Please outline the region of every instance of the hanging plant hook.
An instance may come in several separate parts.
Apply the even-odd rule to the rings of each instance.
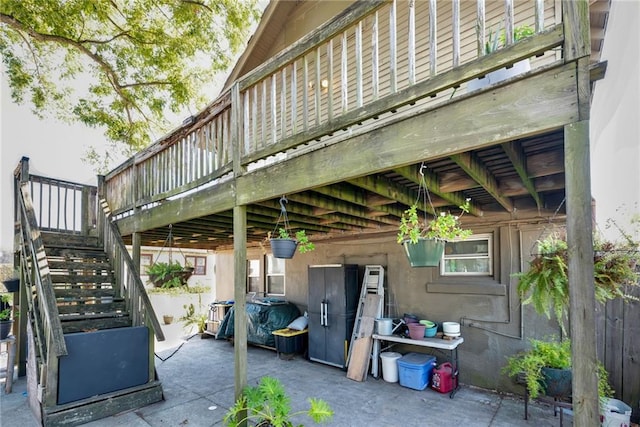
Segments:
[[[284,235],[289,236],[290,232],[290,227],[286,208],[285,204],[288,203],[288,199],[283,195],[279,201],[280,207],[280,212],[279,217],[272,233],[273,236],[277,236],[284,237]],[[284,230],[284,232],[280,232],[280,228]],[[282,227],[279,226],[282,221]]]

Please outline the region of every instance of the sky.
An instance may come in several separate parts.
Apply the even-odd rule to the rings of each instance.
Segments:
[[[80,125],[67,125],[52,118],[43,120],[32,114],[29,105],[16,105],[11,101],[7,80],[3,69],[2,76],[0,114],[0,192],[3,201],[0,207],[0,251],[11,251],[13,243],[13,172],[23,156],[29,157],[30,173],[67,180],[84,184],[97,185],[96,175],[91,166],[81,160],[89,146],[105,147],[105,138],[99,130]]]

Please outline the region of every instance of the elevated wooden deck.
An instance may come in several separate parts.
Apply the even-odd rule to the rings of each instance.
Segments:
[[[564,199],[564,126],[580,121],[588,104],[590,69],[587,46],[579,38],[577,8],[572,2],[563,3],[564,17],[550,4],[537,1],[488,3],[453,2],[453,6],[426,2],[356,2],[338,16],[234,82],[209,108],[186,121],[182,127],[106,175],[103,190],[125,239],[137,231],[143,245],[162,245],[168,223],[181,246],[213,249],[232,246],[233,206],[247,207],[247,243],[259,243],[273,228],[279,213],[278,199],[286,194],[292,227],[306,229],[315,239],[393,230],[406,207],[415,201],[419,168],[424,167],[435,210],[455,209],[466,198],[472,198],[472,215],[478,220],[512,219],[553,214]],[[486,88],[469,91],[468,82],[523,60],[529,61],[532,70]],[[498,28],[506,28],[505,47],[489,54],[480,48]],[[529,24],[537,34],[514,44],[513,28]]]

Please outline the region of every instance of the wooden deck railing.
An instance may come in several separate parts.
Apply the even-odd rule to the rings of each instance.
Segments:
[[[541,0],[463,1],[372,0],[365,2],[355,2],[344,12],[289,47],[239,80],[204,113],[172,134],[122,164],[106,177],[106,196],[115,215],[168,198],[201,185],[214,183],[232,170],[234,156],[239,157],[235,173],[244,173],[251,165],[304,144],[332,136],[367,121],[412,105],[436,105],[466,92],[465,82],[529,57],[538,65],[558,60],[560,53],[551,51],[563,43],[564,35],[556,3]],[[484,47],[490,36],[494,38],[503,29],[506,48],[487,56]],[[524,42],[513,45],[514,29],[523,25],[530,26],[537,34]],[[544,59],[534,59],[545,53],[551,53]]]
[[[80,184],[57,179],[34,175],[28,175],[29,190],[34,204],[34,209],[38,225],[42,231],[59,232],[86,235],[96,228],[96,201],[97,187]]]

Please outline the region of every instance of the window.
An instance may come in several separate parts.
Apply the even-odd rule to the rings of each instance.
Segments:
[[[492,234],[479,234],[468,237],[467,239],[448,242],[445,245],[445,251],[441,264],[441,276],[491,276],[493,272],[492,241]]]
[[[194,269],[193,275],[206,275],[206,256],[185,256],[185,260],[187,265],[192,266]]]
[[[140,270],[142,274],[146,274],[147,268],[151,266],[153,263],[153,255],[151,254],[141,254],[140,257]]]
[[[284,259],[275,258],[271,255],[266,255],[267,275],[267,288],[266,290],[268,295],[285,295],[285,279],[284,275],[285,271],[285,263]]]
[[[259,294],[263,292],[263,284],[261,270],[261,264],[260,259],[248,259],[247,262],[247,293],[256,292],[254,293]]]

